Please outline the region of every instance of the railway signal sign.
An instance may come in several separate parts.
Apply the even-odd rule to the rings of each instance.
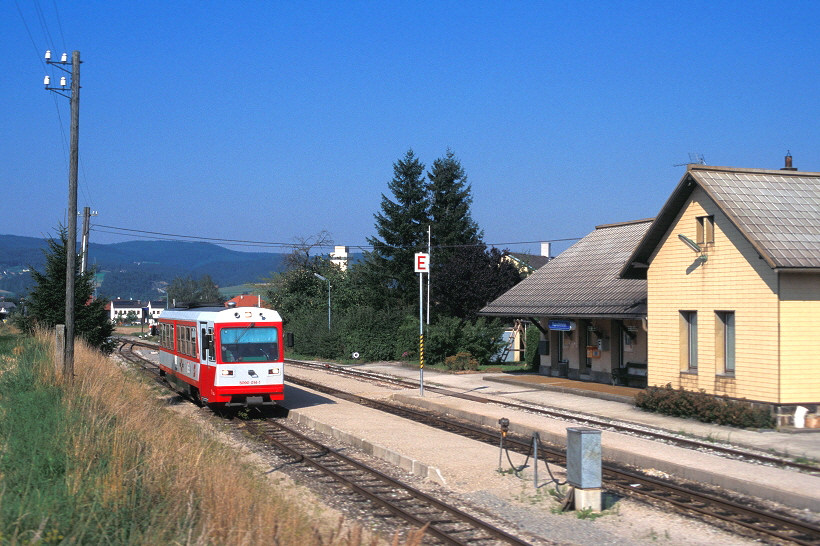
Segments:
[[[415,253],[414,255],[415,273],[429,273],[429,259],[430,255],[427,253]]]
[[[419,344],[420,396],[424,395],[423,379],[424,359],[424,334],[423,311],[423,274],[427,272],[429,276],[429,263],[430,253],[414,253],[414,271],[419,274],[419,323],[420,331]]]

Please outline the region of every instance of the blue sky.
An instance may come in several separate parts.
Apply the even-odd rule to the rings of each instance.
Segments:
[[[465,168],[474,196],[472,212],[490,244],[582,237],[597,225],[655,216],[683,173],[691,152],[703,154],[707,164],[778,169],[789,149],[799,170],[820,171],[820,113],[818,105],[820,3],[812,2],[446,2],[215,2],[15,0],[0,4],[2,67],[0,71],[0,182],[5,190],[0,233],[40,237],[53,234],[66,209],[69,101],[43,90],[44,50],[82,52],[79,205],[98,211],[94,224],[191,236],[289,243],[327,229],[337,244],[362,245],[374,234],[374,218],[392,175],[392,164],[411,147],[428,167],[451,147]],[[135,238],[94,230],[92,241],[105,243]],[[538,251],[538,245],[504,245],[516,250]]]

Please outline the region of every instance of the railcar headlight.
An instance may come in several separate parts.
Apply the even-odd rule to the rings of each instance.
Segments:
[[[221,371],[221,375],[224,376],[233,376],[234,374],[233,370],[229,369],[222,369]]]
[[[276,368],[272,368],[268,370],[268,374],[271,375],[278,375],[279,373],[279,369],[278,367]]]

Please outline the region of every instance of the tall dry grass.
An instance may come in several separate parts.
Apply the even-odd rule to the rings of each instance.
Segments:
[[[150,386],[132,376],[133,372],[123,369],[84,345],[78,345],[75,380],[68,386],[67,403],[70,413],[83,416],[71,428],[71,459],[87,462],[73,466],[67,478],[71,490],[113,514],[122,512],[129,523],[137,516],[142,523],[127,531],[128,539],[143,543],[221,544],[228,545],[278,544],[361,544],[361,536],[358,530],[348,533],[323,529],[315,524],[322,519],[312,507],[298,506],[289,501],[287,493],[275,488],[210,430],[192,423],[165,406]]]
[[[315,505],[303,506],[292,502],[290,492],[265,477],[260,469],[243,460],[214,430],[194,423],[170,409],[153,387],[131,370],[121,366],[78,341],[75,347],[75,380],[67,381],[53,370],[53,336],[40,333],[36,344],[39,382],[60,389],[60,424],[53,426],[54,456],[62,461],[56,468],[52,492],[30,491],[19,497],[0,492],[0,502],[20,502],[18,523],[5,521],[0,533],[0,544],[62,543],[69,544],[300,545],[347,546],[382,543],[377,537],[365,538],[361,528],[332,520]],[[423,535],[414,532],[403,543],[419,544]],[[33,503],[32,497],[45,498],[45,502]],[[393,537],[392,544],[399,545],[399,538]]]

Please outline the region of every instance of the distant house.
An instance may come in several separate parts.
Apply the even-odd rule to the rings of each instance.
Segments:
[[[8,315],[16,309],[16,304],[9,302],[0,302],[0,322],[4,322]]]
[[[551,260],[551,245],[548,241],[541,244],[541,254],[537,255],[514,252],[508,254],[503,258],[514,264],[519,271],[524,276],[528,276]]]
[[[143,308],[148,305],[140,301],[130,300],[112,300],[105,306],[109,312],[110,321],[115,322],[121,322],[126,321],[129,313],[133,312],[135,317],[134,321],[140,321],[143,316]]]
[[[150,323],[157,323],[160,315],[162,311],[166,309],[168,304],[167,300],[152,300],[147,303],[148,313],[148,318],[150,319]]]
[[[225,302],[226,308],[230,303],[234,303],[238,307],[266,307],[267,303],[262,299],[261,295],[244,294],[244,295],[237,296]]]
[[[820,375],[812,342],[820,337],[820,173],[797,172],[788,156],[785,170],[765,170],[691,165],[623,267],[624,280],[647,281],[649,338],[649,385],[662,385],[763,402],[782,408],[783,412],[794,411],[794,405],[820,405]]]
[[[595,230],[547,263],[481,310],[479,315],[529,319],[542,331],[540,372],[548,375],[606,383],[624,379],[629,365],[641,370],[646,368],[647,335],[644,322],[646,311],[646,281],[619,278],[621,268],[649,227],[651,219],[597,226]]]
[[[334,251],[330,253],[329,257],[330,257],[332,263],[337,266],[343,271],[347,270],[349,263],[350,256],[349,247],[345,246],[335,246]]]

